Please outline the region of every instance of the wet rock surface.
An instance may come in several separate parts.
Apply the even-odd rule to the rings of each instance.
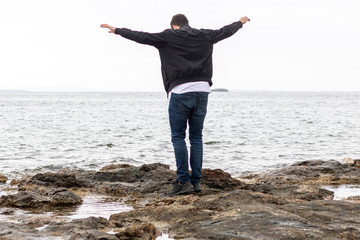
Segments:
[[[38,210],[42,208],[44,209],[48,209],[52,207],[61,206],[69,206],[78,205],[82,203],[82,199],[74,193],[64,188],[60,188],[56,189],[51,189],[47,192],[41,191],[21,191],[13,195],[9,195],[1,196],[0,201],[0,207],[15,207],[29,209],[34,209]]]
[[[42,173],[19,180],[12,180],[13,185],[18,185],[15,192],[13,188],[7,195],[1,196],[0,201],[1,210],[0,239],[155,239],[162,232],[168,232],[170,237],[177,239],[326,239],[360,239],[360,204],[355,197],[346,201],[333,201],[334,192],[322,188],[322,185],[341,184],[360,184],[360,168],[355,164],[348,164],[335,161],[317,161],[300,162],[283,168],[242,177],[236,179],[220,169],[203,169],[202,192],[181,196],[167,197],[166,192],[170,190],[176,178],[175,172],[166,165],[160,163],[143,165],[139,167],[123,164],[105,166],[99,171],[91,171],[64,169],[56,173]],[[60,212],[71,207],[75,208],[82,203],[81,197],[91,194],[115,196],[127,204],[133,206],[133,210],[119,213],[115,212],[110,218],[92,217],[71,220],[51,214],[55,211]],[[19,209],[36,210],[42,214],[18,214]]]
[[[8,179],[7,177],[1,174],[0,175],[0,185],[2,183],[6,183]]]
[[[262,183],[280,184],[289,183],[294,184],[298,183],[305,184],[317,184],[315,185],[324,184],[360,184],[360,172],[358,167],[346,164],[342,164],[339,162],[334,160],[328,161],[315,160],[313,161],[307,161],[299,162],[281,169],[278,169],[254,176],[257,182]]]
[[[141,224],[135,224],[115,234],[115,236],[119,238],[117,239],[132,240],[155,240],[158,234],[156,227],[151,223],[143,223]]]

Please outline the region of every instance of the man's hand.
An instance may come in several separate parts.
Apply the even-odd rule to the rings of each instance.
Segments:
[[[251,20],[247,17],[245,16],[243,17],[241,17],[239,21],[243,22],[241,23],[244,24],[249,21]]]
[[[115,30],[116,28],[107,24],[101,24],[100,27],[103,28],[108,28],[110,30],[109,33],[115,33]]]

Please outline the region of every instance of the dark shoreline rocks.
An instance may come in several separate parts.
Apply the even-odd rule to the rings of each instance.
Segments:
[[[1,196],[0,201],[0,206],[5,207],[11,207],[27,209],[37,209],[41,208],[44,210],[48,210],[54,207],[69,206],[78,205],[82,203],[82,199],[74,193],[65,188],[58,188],[54,189],[44,192],[45,191],[19,191],[17,194]]]
[[[59,218],[44,217],[40,213],[39,217],[17,218],[18,224],[10,221],[0,225],[0,239],[49,239],[59,237],[66,239],[155,239],[162,232],[168,232],[170,237],[177,239],[287,239],[360,239],[360,209],[359,198],[353,197],[346,201],[333,201],[334,192],[322,188],[323,185],[340,184],[360,184],[360,168],[356,165],[342,164],[336,161],[323,161],[318,160],[300,162],[278,169],[235,179],[229,174],[219,169],[204,169],[202,183],[203,192],[182,196],[167,197],[166,193],[171,187],[176,178],[175,172],[166,165],[160,163],[143,165],[138,167],[125,164],[109,165],[98,171],[91,171],[64,169],[56,173],[40,173],[22,180],[12,180],[13,184],[17,185],[17,192],[13,194],[10,190],[8,195],[0,197],[0,214],[15,218],[14,213],[18,208],[42,212],[52,211],[79,206],[82,201],[80,197],[90,193],[93,194],[115,196],[134,208],[130,211],[115,213],[108,219],[97,217],[91,217],[69,221]]]
[[[1,174],[0,175],[0,184],[3,184],[7,182],[8,178],[5,176]]]

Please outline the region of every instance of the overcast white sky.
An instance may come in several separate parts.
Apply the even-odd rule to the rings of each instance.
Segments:
[[[170,18],[175,14],[183,13],[187,16],[192,27],[218,29],[247,15],[251,20],[236,35],[215,45],[213,58],[214,66],[213,87],[225,87],[231,90],[330,91],[360,91],[360,0],[222,0],[186,0],[180,1],[158,0],[145,1],[133,0],[128,1],[112,0],[0,0],[0,27],[1,31],[0,46],[0,90],[17,89],[39,91],[163,91],[159,56],[156,48],[138,44],[109,33],[98,26],[103,22],[118,27],[125,27],[140,31],[159,32],[169,27]]]

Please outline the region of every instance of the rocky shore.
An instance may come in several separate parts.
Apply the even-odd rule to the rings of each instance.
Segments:
[[[0,240],[11,239],[110,239],[154,239],[162,233],[167,232],[172,239],[238,239],[255,240],[264,239],[268,240],[311,239],[360,239],[360,196],[354,196],[346,200],[333,201],[334,193],[322,187],[326,185],[360,184],[360,168],[358,162],[348,162],[343,164],[337,161],[322,161],[318,160],[301,162],[276,170],[234,178],[230,174],[218,169],[204,169],[202,183],[203,192],[182,196],[167,197],[166,192],[172,187],[172,183],[176,178],[175,172],[166,165],[160,163],[144,165],[139,167],[123,164],[107,166],[98,171],[64,169],[56,173],[43,173],[21,179],[8,179],[4,176],[0,176],[4,194],[0,198]],[[83,198],[89,194],[114,197],[116,200],[133,207],[133,211],[115,212],[109,218],[89,217],[81,219],[65,220],[54,213],[73,211],[83,203]]]

